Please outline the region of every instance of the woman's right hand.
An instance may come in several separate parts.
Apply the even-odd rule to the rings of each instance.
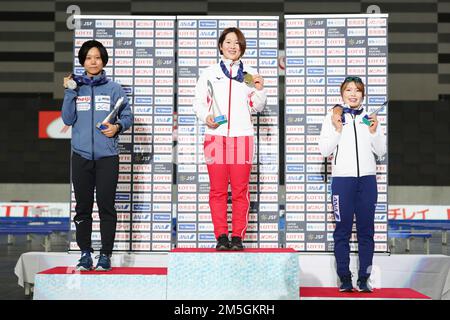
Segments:
[[[331,119],[332,123],[338,133],[342,132],[343,125],[342,122],[341,115],[333,112]]]
[[[331,116],[331,122],[336,129],[337,132],[342,132],[342,114],[343,108],[338,107],[334,107]]]
[[[67,75],[69,76],[64,77],[63,84],[64,88],[68,88],[68,81],[72,79],[72,74]]]
[[[208,115],[205,120],[206,125],[210,128],[213,129],[217,128],[219,125],[218,123],[214,122],[214,119],[212,115]]]

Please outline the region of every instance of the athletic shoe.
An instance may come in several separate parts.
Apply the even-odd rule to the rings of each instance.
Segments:
[[[76,269],[78,271],[89,271],[93,269],[93,262],[90,251],[82,251],[81,258],[79,259],[79,263],[77,264]]]
[[[359,292],[370,293],[373,291],[369,284],[368,283],[368,278],[366,277],[360,277],[357,281],[357,289]]]
[[[100,255],[95,258],[97,258],[99,259],[95,268],[95,271],[109,271],[112,269],[111,264],[110,255],[104,254],[100,254]]]
[[[341,286],[339,287],[339,291],[342,292],[353,292],[353,287],[351,275],[349,276],[340,277],[341,282]]]
[[[240,251],[244,250],[244,246],[243,246],[241,237],[235,236],[233,236],[231,240],[231,250],[236,251]]]
[[[223,234],[219,236],[217,240],[216,250],[219,251],[226,251],[230,249],[230,243],[227,235],[225,234]]]

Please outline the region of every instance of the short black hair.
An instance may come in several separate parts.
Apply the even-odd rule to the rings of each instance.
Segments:
[[[78,53],[79,64],[80,63],[83,67],[88,52],[91,48],[95,47],[99,50],[100,54],[103,64],[105,67],[108,61],[108,54],[106,49],[101,42],[94,40],[89,40],[85,42],[84,42],[81,47]]]

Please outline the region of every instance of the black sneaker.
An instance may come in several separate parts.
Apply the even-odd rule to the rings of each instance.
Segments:
[[[339,291],[342,292],[353,292],[354,290],[352,282],[352,280],[351,276],[343,276],[345,277],[340,277],[341,282],[341,286],[339,287]]]
[[[368,282],[368,278],[366,277],[359,277],[357,281],[357,290],[360,292],[366,293],[370,293],[374,290],[369,286]]]
[[[109,271],[112,269],[111,264],[110,255],[105,254],[101,254],[95,258],[98,258],[98,260],[95,270],[96,271]]]
[[[244,250],[244,246],[243,246],[241,237],[233,236],[231,240],[231,250],[236,251],[240,251]]]
[[[217,240],[216,250],[219,251],[225,251],[230,249],[230,243],[227,235],[225,234],[223,234],[219,236]]]

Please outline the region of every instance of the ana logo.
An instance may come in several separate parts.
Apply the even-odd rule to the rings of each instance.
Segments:
[[[307,192],[323,192],[325,190],[325,186],[322,184],[308,184],[307,187]]]
[[[156,223],[154,224],[153,225],[153,230],[170,230],[170,226],[172,226],[168,223]]]
[[[172,117],[154,117],[154,120],[155,124],[161,123],[163,124],[168,123],[172,123]]]
[[[303,182],[304,180],[304,175],[301,175],[297,174],[293,175],[287,174],[286,177],[286,181],[293,182]]]
[[[192,241],[196,240],[196,234],[190,233],[182,234],[184,233],[179,233],[178,236],[178,240],[185,241]]]
[[[180,20],[179,23],[179,27],[184,28],[182,27],[187,28],[193,28],[197,26],[197,21],[193,20]]]
[[[124,211],[129,210],[130,206],[131,205],[127,204],[116,203],[115,206],[116,209],[120,211]]]
[[[325,84],[325,78],[323,77],[308,77],[307,80],[307,84],[311,84],[316,85],[321,84],[321,85]]]
[[[263,59],[259,61],[259,65],[262,66],[272,66],[276,65],[277,61],[276,59]]]
[[[143,107],[135,106],[134,109],[134,113],[137,114],[152,114],[153,110],[153,108],[151,107]]]
[[[256,57],[257,55],[257,51],[256,49],[252,49],[250,50],[246,50],[245,53],[245,57]]]
[[[200,30],[199,33],[199,38],[217,38],[217,31],[215,30]]]
[[[151,215],[149,214],[133,214],[133,221],[150,221],[151,219]]]
[[[341,221],[339,205],[339,195],[333,195],[332,204],[333,207],[333,211],[335,215],[335,220],[339,222]]]

